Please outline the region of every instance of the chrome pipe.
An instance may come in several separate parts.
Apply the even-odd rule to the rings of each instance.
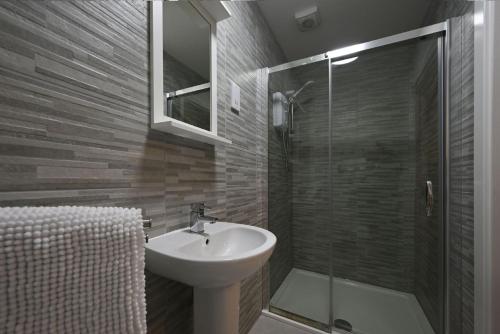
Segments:
[[[152,226],[152,219],[150,218],[148,219],[144,219],[142,220],[143,226],[143,228],[151,228]]]

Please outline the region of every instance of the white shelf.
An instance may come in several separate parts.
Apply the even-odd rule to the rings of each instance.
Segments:
[[[199,128],[194,126],[172,118],[165,116],[163,121],[152,124],[152,128],[161,131],[166,132],[187,138],[203,142],[214,145],[225,145],[233,143],[229,140],[219,136],[210,131]]]

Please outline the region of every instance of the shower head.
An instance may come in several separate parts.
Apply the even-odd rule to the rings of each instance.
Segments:
[[[315,83],[314,82],[313,80],[309,80],[311,81],[307,81],[302,87],[297,90],[289,97],[289,101],[293,102],[298,95],[307,87]]]

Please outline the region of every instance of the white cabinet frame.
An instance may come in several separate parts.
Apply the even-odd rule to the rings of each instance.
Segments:
[[[232,142],[217,135],[217,40],[216,36],[217,22],[230,16],[229,12],[226,8],[225,5],[218,1],[206,1],[202,2],[194,1],[189,1],[210,24],[210,131],[203,129],[167,116],[164,110],[164,102],[166,98],[164,90],[163,79],[164,70],[163,63],[163,1],[150,1],[151,61],[151,128],[161,131],[170,133],[195,140],[213,144],[229,144]]]

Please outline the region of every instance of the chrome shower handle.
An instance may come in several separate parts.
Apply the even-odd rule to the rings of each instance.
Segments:
[[[426,214],[427,216],[431,216],[432,214],[434,198],[433,194],[432,183],[430,180],[427,180],[426,183]]]

